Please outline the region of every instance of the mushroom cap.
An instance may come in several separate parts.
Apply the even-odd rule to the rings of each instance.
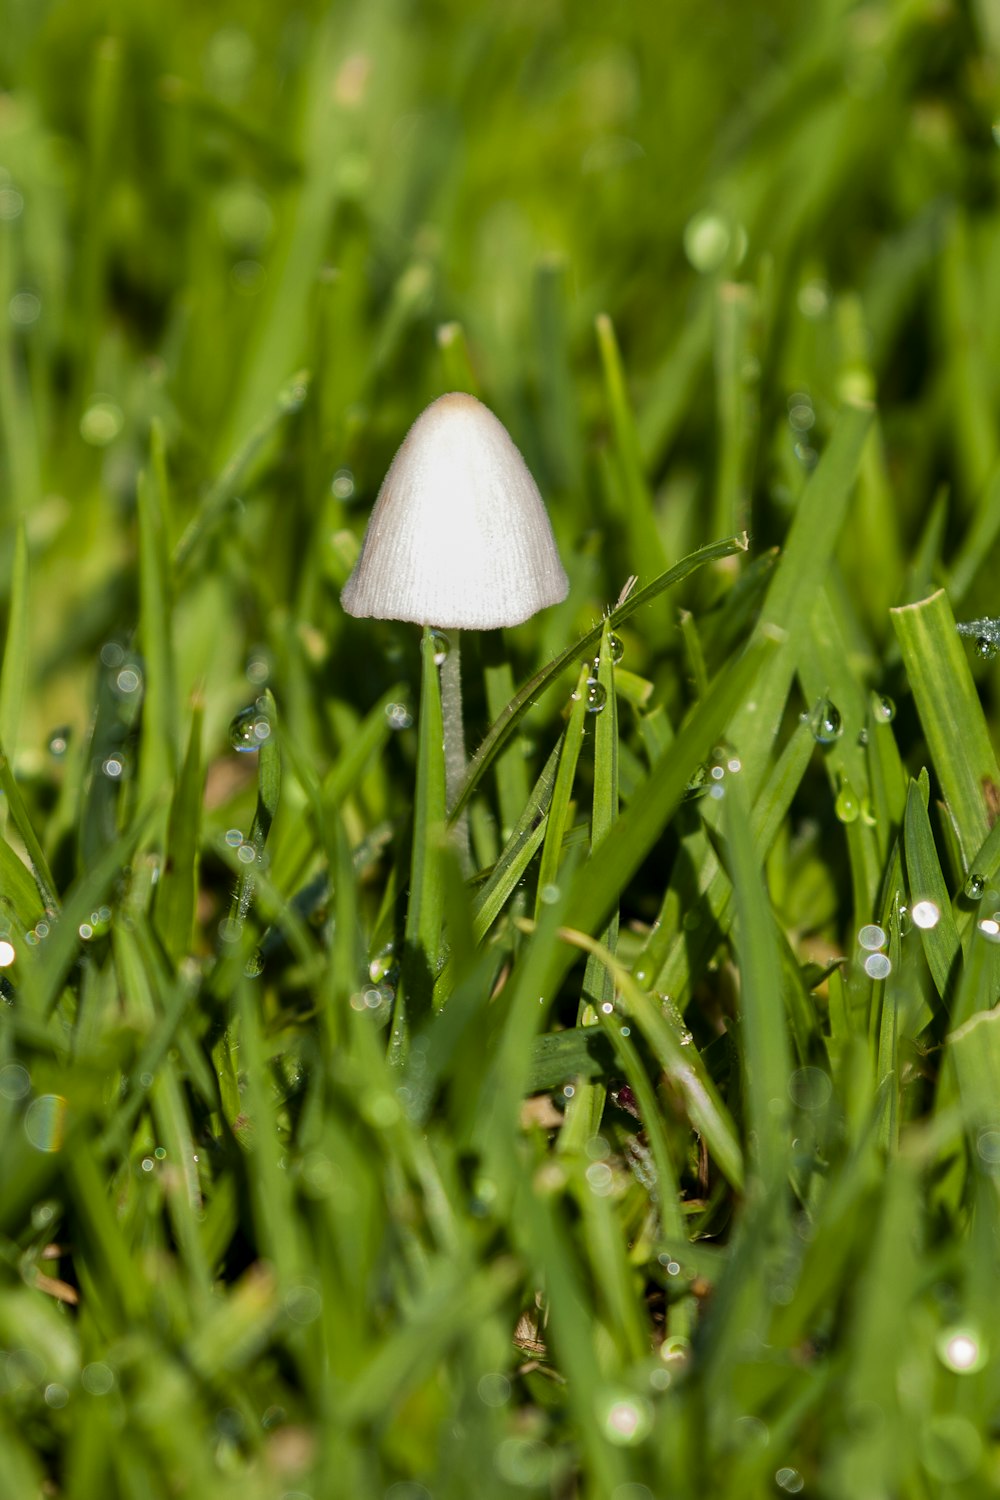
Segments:
[[[522,623],[542,608],[565,599],[569,587],[542,498],[523,458],[500,420],[470,394],[450,393],[435,400],[415,420],[395,456],[379,491],[358,561],[340,596],[344,609],[353,616],[403,620],[455,629],[488,629]]]

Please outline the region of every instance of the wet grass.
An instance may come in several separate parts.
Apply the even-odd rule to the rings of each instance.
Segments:
[[[989,7],[942,4],[432,8],[385,0],[323,8],[25,4],[0,4],[0,609],[0,1496],[410,1500],[812,1496],[973,1500],[1000,1487],[995,1301],[1000,1203],[1000,786],[996,666],[954,623],[990,617],[1000,512],[999,39]],[[455,387],[479,394],[506,422],[545,493],[571,585],[567,601],[511,632],[463,636],[471,879],[445,829],[436,654],[416,627],[347,618],[337,602],[392,450],[424,403]]]

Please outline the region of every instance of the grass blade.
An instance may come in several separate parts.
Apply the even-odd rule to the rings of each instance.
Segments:
[[[623,813],[601,846],[600,859],[588,861],[575,879],[565,924],[589,933],[603,926],[626,884],[654,844],[682,798],[694,772],[724,732],[739,704],[745,701],[762,669],[773,660],[780,643],[778,639],[766,634],[750,645],[745,654],[720,674],[687,723],[655,765],[647,781]]]
[[[140,805],[146,805],[164,786],[172,784],[176,772],[178,755],[177,738],[176,677],[172,637],[169,542],[162,496],[156,476],[141,472],[136,486],[139,533],[139,587],[140,609],[138,634],[144,662],[144,684],[138,782]]]
[[[951,909],[949,895],[934,843],[924,795],[916,781],[910,781],[905,812],[904,849],[910,896],[910,913],[919,931],[924,953],[939,997],[947,1004],[954,977],[955,964],[960,952],[960,939]]]
[[[740,1014],[743,1068],[749,1128],[756,1143],[755,1166],[767,1191],[777,1193],[788,1169],[788,1083],[791,1067],[786,1018],[782,1001],[783,988],[780,959],[773,928],[774,920],[751,835],[749,814],[740,777],[734,777],[727,791],[727,846],[730,857],[737,919],[736,948],[740,961]]]
[[[967,872],[995,822],[1000,803],[1000,774],[964,649],[945,592],[940,590],[921,602],[893,609],[892,618],[936,775],[939,779]]]
[[[28,674],[29,628],[29,562],[26,532],[23,522],[16,527],[6,635],[0,672],[0,743],[16,750],[26,681]]]
[[[786,641],[779,657],[761,683],[759,693],[738,711],[728,731],[743,760],[748,780],[748,793],[752,798],[766,775],[767,762],[779,726],[796,664],[799,641],[807,631],[817,595],[822,587],[847,509],[872,416],[869,406],[851,405],[843,407],[829,443],[798,504],[756,628],[756,636],[773,627],[785,633]]]
[[[60,904],[52,874],[26,808],[6,753],[0,744],[0,788],[6,797],[12,822],[25,848],[33,876],[46,911],[50,916],[58,913]]]
[[[524,685],[493,724],[470,763],[468,774],[451,814],[452,823],[458,817],[481,779],[529,707],[552,685],[567,666],[589,652],[599,640],[604,627],[601,623],[563,651]],[[702,547],[609,611],[606,617],[611,630],[615,630],[638,609],[710,562],[745,550],[745,540],[734,538]]]

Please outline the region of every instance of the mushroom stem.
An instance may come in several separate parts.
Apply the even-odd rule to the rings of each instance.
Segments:
[[[445,770],[446,807],[450,811],[456,801],[464,779],[467,768],[462,703],[460,632],[452,629],[449,633],[449,648],[440,664],[440,674]],[[465,874],[471,873],[471,854],[467,813],[463,813],[454,826],[452,836]]]

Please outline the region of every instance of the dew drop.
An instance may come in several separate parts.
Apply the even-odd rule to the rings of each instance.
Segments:
[[[946,1329],[939,1337],[937,1343],[938,1356],[949,1369],[957,1373],[974,1372],[982,1367],[987,1357],[987,1350],[978,1330],[968,1327]]]
[[[623,658],[625,648],[622,640],[618,635],[613,632],[609,636],[609,646],[611,658],[614,664],[618,664]]]
[[[480,1378],[477,1388],[480,1399],[486,1406],[494,1408],[502,1407],[509,1399],[511,1392],[511,1383],[503,1373],[487,1373]]]
[[[897,914],[897,923],[899,935],[903,937],[907,936],[912,928],[913,922],[910,909],[905,905],[900,905]]]
[[[982,659],[988,661],[993,660],[996,656],[999,648],[996,643],[984,636],[981,636],[976,639],[975,649],[978,656]]]
[[[595,677],[589,677],[586,682],[585,689],[586,711],[593,714],[601,713],[606,705],[607,695],[605,688]]]
[[[940,911],[936,903],[925,898],[912,904],[911,914],[913,922],[918,928],[925,930],[933,929],[940,919]]]
[[[449,654],[451,643],[449,637],[441,630],[431,629],[430,634],[433,645],[433,658],[435,665],[441,666]]]
[[[60,759],[66,755],[71,735],[71,728],[66,725],[52,731],[48,740],[48,752],[56,759]]]
[[[841,736],[843,731],[843,721],[839,710],[829,698],[824,697],[817,702],[808,718],[809,728],[817,744],[826,745],[834,744]]]
[[[684,250],[690,263],[696,271],[706,274],[718,269],[723,263],[729,251],[732,238],[732,229],[726,219],[713,211],[704,211],[695,215],[686,225],[683,234]]]
[[[263,648],[253,652],[248,660],[245,671],[246,678],[256,687],[263,687],[267,682],[271,674],[271,661],[269,656]]]
[[[261,950],[258,948],[248,957],[244,965],[244,976],[250,978],[255,978],[260,976],[264,968],[264,959]]]
[[[797,297],[797,305],[803,316],[814,321],[823,317],[829,309],[830,301],[830,291],[826,281],[815,280],[804,284],[799,290]]]
[[[139,691],[142,685],[142,675],[136,664],[132,662],[126,662],[113,676],[111,685],[117,696],[127,699]]]
[[[843,777],[835,802],[835,814],[840,821],[846,824],[855,822],[860,814],[860,803],[849,781]]]
[[[857,737],[857,745],[862,748],[867,747],[869,740],[869,736],[866,727],[859,730]]]
[[[873,924],[867,924],[858,931],[858,942],[861,947],[870,951],[874,951],[884,946],[887,941],[887,935],[880,925]]]
[[[980,900],[985,892],[986,882],[984,877],[978,873],[971,873],[964,886],[964,894],[969,900],[976,901]]]
[[[892,721],[895,715],[895,705],[893,700],[886,695],[877,695],[873,704],[873,714],[877,722],[888,723]]]
[[[607,1404],[604,1415],[603,1428],[606,1437],[614,1444],[625,1446],[639,1442],[647,1435],[651,1424],[651,1410],[645,1401],[630,1394],[623,1393],[613,1397]]]
[[[892,967],[890,959],[886,954],[879,952],[873,952],[868,955],[864,963],[864,970],[872,980],[885,980],[891,972]]]
[[[304,372],[300,372],[289,381],[280,391],[278,397],[278,405],[285,413],[292,413],[300,409],[305,401],[308,389],[308,379]]]
[[[405,703],[396,702],[387,704],[384,711],[387,723],[390,729],[394,731],[400,731],[410,728],[413,723],[413,717]]]
[[[109,397],[98,395],[93,398],[80,418],[79,431],[83,440],[91,446],[104,447],[110,444],[120,433],[124,424],[124,415],[120,406]]]
[[[38,1150],[47,1153],[58,1152],[63,1142],[68,1104],[64,1097],[56,1094],[45,1094],[36,1098],[28,1108],[24,1121],[24,1130],[29,1143]]]
[[[352,471],[347,468],[339,468],[334,475],[331,484],[331,491],[338,500],[345,501],[351,499],[355,492],[355,480]]]
[[[378,984],[384,981],[390,984],[394,984],[398,976],[398,966],[395,960],[392,945],[387,945],[381,952],[370,961],[368,973],[373,983]]]
[[[789,423],[793,430],[800,433],[808,433],[815,424],[816,418],[812,400],[808,392],[796,391],[788,398],[787,405]]]
[[[259,702],[245,708],[235,715],[229,726],[229,738],[231,746],[236,750],[243,753],[259,750],[262,744],[269,739],[272,731],[270,720]]]

